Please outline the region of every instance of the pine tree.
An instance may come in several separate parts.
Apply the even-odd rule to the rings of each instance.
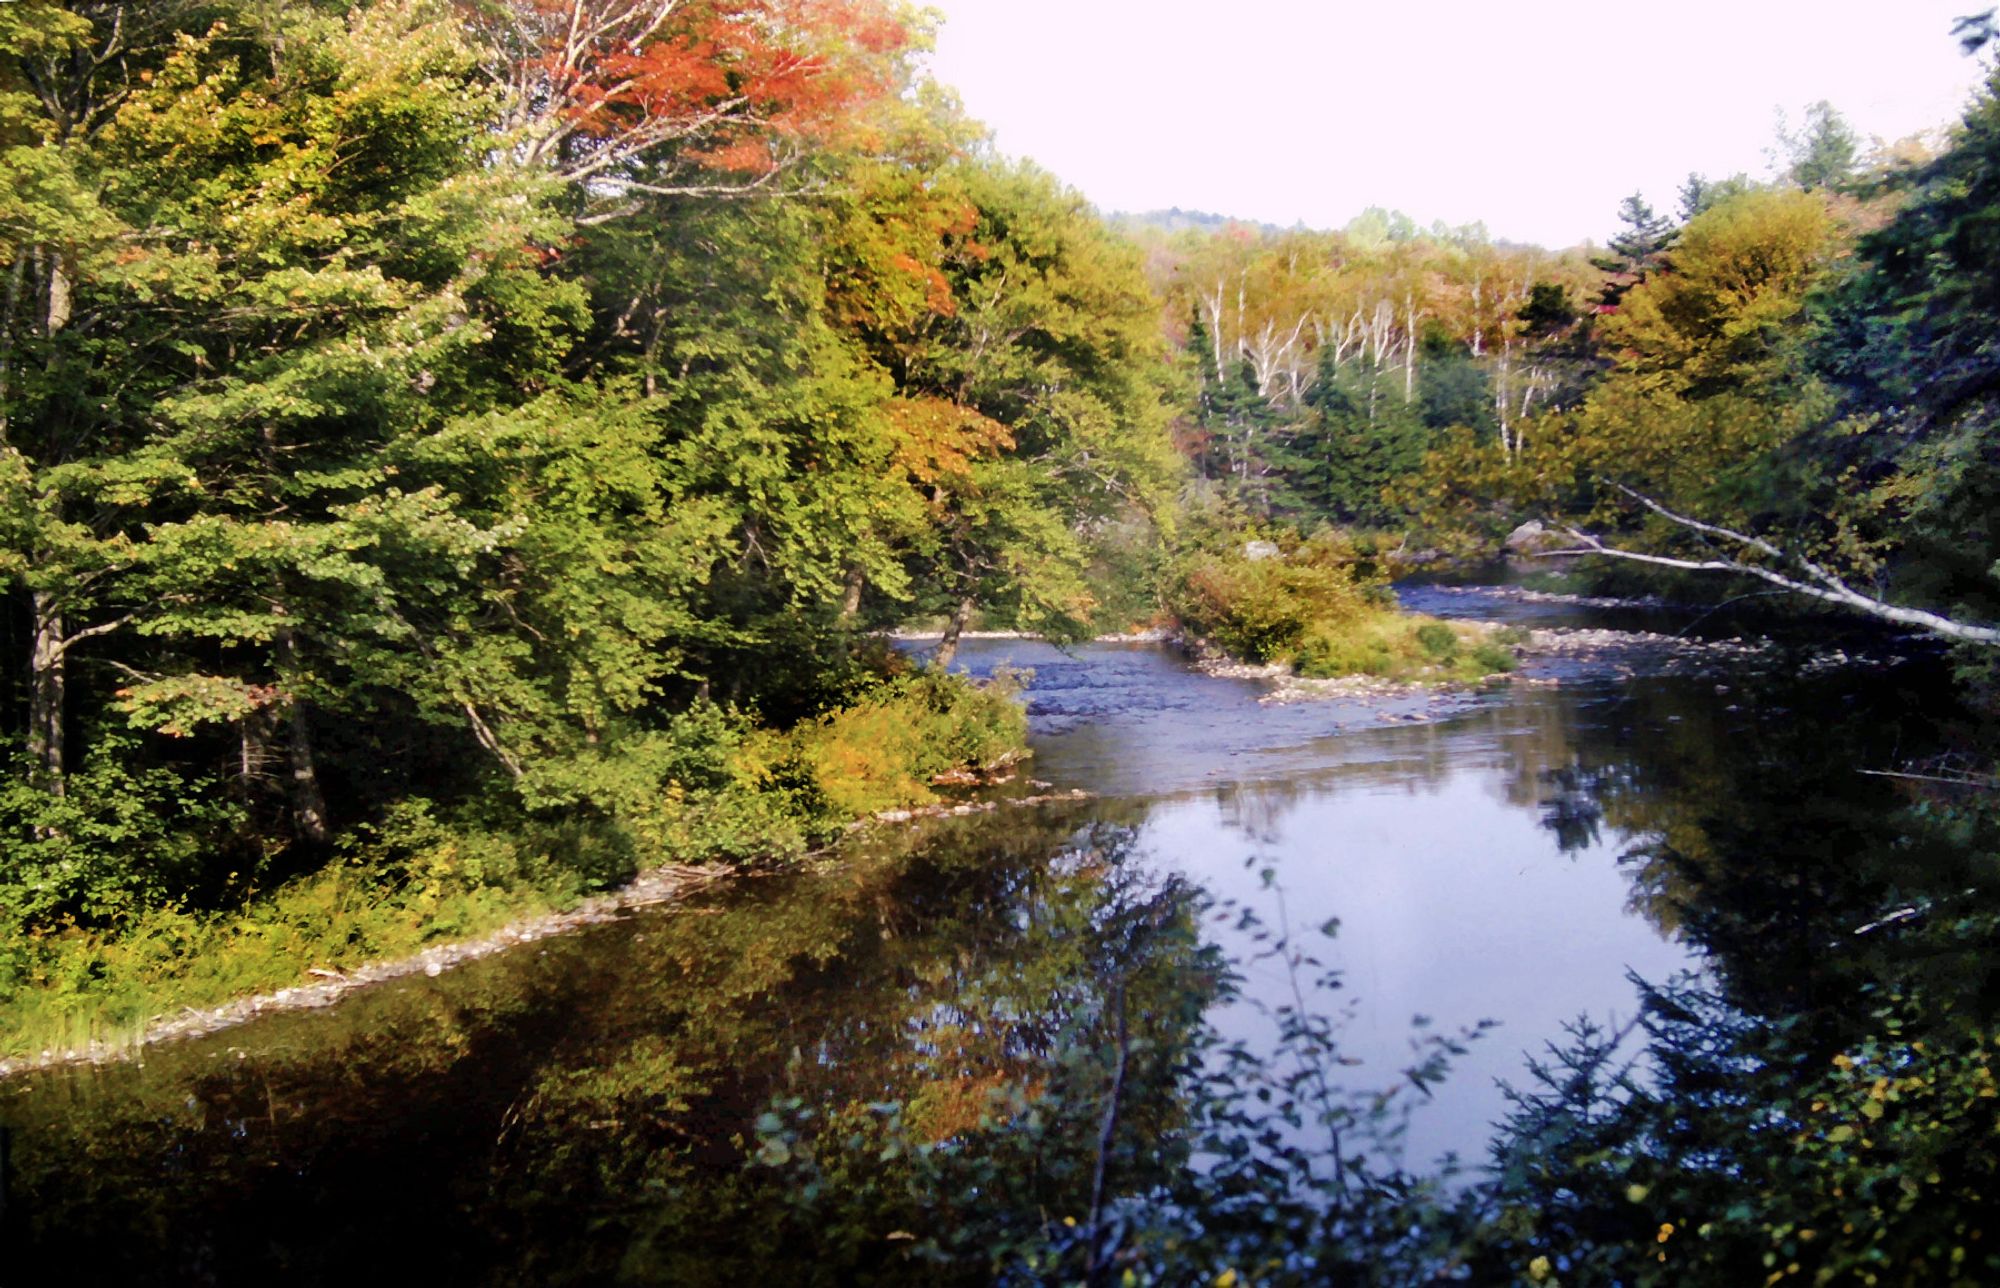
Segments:
[[[1860,141],[1853,129],[1829,102],[1822,100],[1807,108],[1804,128],[1796,135],[1784,135],[1782,141],[1791,161],[1785,176],[1797,186],[1809,191],[1825,188],[1837,189],[1853,175],[1860,160]]]
[[[1656,213],[1641,193],[1634,192],[1620,204],[1619,218],[1624,227],[1608,241],[1608,254],[1593,259],[1592,263],[1610,277],[1600,296],[1601,307],[1616,310],[1627,292],[1660,267],[1676,236],[1674,224]]]
[[[1299,511],[1338,522],[1381,526],[1395,523],[1401,517],[1384,497],[1388,486],[1418,469],[1431,436],[1418,402],[1406,402],[1381,372],[1345,368],[1334,362],[1331,350],[1323,348],[1313,384],[1305,397],[1307,416],[1290,436],[1285,449],[1285,498]]]

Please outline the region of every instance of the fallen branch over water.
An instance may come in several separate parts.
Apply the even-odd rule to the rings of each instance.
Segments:
[[[1831,570],[1795,550],[1787,551],[1762,538],[1680,514],[1626,485],[1611,482],[1611,486],[1657,516],[1690,531],[1798,570],[1792,574],[1745,558],[1719,554],[1702,560],[1670,557],[1612,546],[1596,535],[1572,526],[1564,530],[1578,544],[1575,548],[1547,551],[1536,557],[1556,558],[1592,555],[1680,570],[1716,572],[1759,579],[1792,594],[1814,599],[1959,642],[1993,646],[2000,645],[2000,627],[1958,620],[1930,611],[1898,605],[1856,589]]]

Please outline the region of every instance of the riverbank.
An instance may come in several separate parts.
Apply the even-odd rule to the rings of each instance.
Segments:
[[[757,878],[771,870],[664,865],[643,871],[621,888],[583,899],[570,908],[523,917],[474,938],[435,945],[408,956],[369,962],[338,971],[312,966],[304,972],[311,982],[269,991],[204,1008],[183,1007],[180,1014],[152,1016],[130,1027],[122,1038],[93,1038],[81,1046],[48,1048],[32,1055],[0,1058],[0,1080],[36,1070],[142,1059],[147,1048],[216,1034],[271,1015],[319,1009],[336,1004],[358,991],[416,976],[435,978],[472,962],[590,926],[617,920],[637,909],[677,902],[720,885]],[[894,826],[1089,799],[1091,793],[1074,789],[1011,797],[948,802],[884,811],[850,824],[844,841],[877,826]],[[993,766],[987,785],[1000,786],[1012,781],[1019,756]],[[822,861],[838,852],[838,843],[811,856]],[[1052,786],[1039,780],[1031,785],[1040,790]]]
[[[332,953],[326,939],[260,943],[262,957],[247,970],[250,987],[235,986],[216,998],[212,980],[170,1004],[129,1012],[78,1033],[42,1026],[48,1036],[29,1050],[17,1046],[0,1059],[0,1077],[53,1064],[94,1063],[132,1056],[157,1043],[213,1033],[277,1012],[327,1007],[359,988],[420,974],[434,975],[504,950],[619,917],[633,908],[667,902],[758,870],[753,866],[672,863],[650,866],[625,886],[580,897],[524,887],[483,903],[463,903],[431,914],[461,928],[444,942],[388,944],[374,954],[350,962]],[[1511,648],[1522,666],[1466,680],[1416,681],[1365,675],[1320,678],[1298,675],[1285,663],[1245,664],[1197,641],[1169,639],[1201,675],[1264,685],[1258,705],[1346,703],[1358,708],[1348,727],[1369,723],[1434,723],[1463,713],[1479,694],[1502,686],[1551,687],[1579,679],[1630,679],[1643,675],[1720,674],[1782,663],[1802,675],[1876,661],[1831,647],[1802,653],[1761,638],[1692,639],[1656,632],[1579,628],[1546,628],[1519,632]],[[977,814],[1009,806],[1078,799],[1081,793],[1052,793],[1047,782],[1032,780],[1024,797],[904,801],[869,810],[846,830]],[[980,767],[939,772],[929,784],[950,794],[1012,782],[1023,754],[1018,750],[993,757]],[[345,923],[339,898],[307,899],[335,914],[325,919],[331,928]],[[1500,622],[1459,623],[1490,639],[1507,628]],[[1110,644],[1161,642],[1115,635]],[[1019,639],[1019,634],[992,632],[980,639]],[[805,857],[821,862],[833,849],[824,847]]]
[[[0,1013],[0,1060],[122,1050],[140,1044],[165,1021],[217,1021],[241,1003],[253,1015],[287,989],[308,1002],[348,977],[454,960],[452,953],[530,929],[584,924],[667,879],[654,874],[795,867],[853,825],[885,811],[923,809],[1019,762],[1026,754],[1026,722],[1011,681],[982,684],[921,669],[887,681],[848,705],[782,730],[756,726],[742,715],[711,707],[655,742],[647,759],[606,757],[577,789],[532,800],[501,793],[456,811],[419,799],[352,824],[319,854],[285,856],[200,898],[55,901],[52,880],[19,883],[11,906],[0,889]]]

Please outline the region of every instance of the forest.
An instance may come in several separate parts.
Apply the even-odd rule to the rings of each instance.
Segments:
[[[1869,147],[1827,103],[1811,111],[1770,177],[1690,175],[1672,211],[1627,199],[1604,245],[1545,250],[1373,208],[1338,230],[1283,229],[1186,212],[1111,216],[1033,164],[1008,159],[925,68],[934,17],[887,0],[25,0],[0,6],[0,757],[0,1057],[113,1038],[151,1019],[482,933],[672,865],[791,870],[870,815],[922,806],[1021,757],[1028,729],[1011,684],[951,670],[960,639],[987,629],[1070,643],[1151,626],[1305,674],[1476,678],[1514,666],[1503,639],[1444,628],[1395,608],[1392,578],[1514,550],[1614,587],[1868,617],[1940,641],[1969,710],[2000,702],[2000,77],[1944,137]],[[899,627],[938,635],[929,654],[897,646]],[[1975,19],[1960,34],[1977,57],[1991,31]]]

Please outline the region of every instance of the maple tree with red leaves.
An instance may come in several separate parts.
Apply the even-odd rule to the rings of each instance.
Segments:
[[[901,83],[912,33],[883,0],[471,0],[466,16],[497,56],[491,73],[510,91],[509,127],[522,159],[607,195],[727,195],[765,187],[813,145],[836,141],[867,105],[893,93]]]

